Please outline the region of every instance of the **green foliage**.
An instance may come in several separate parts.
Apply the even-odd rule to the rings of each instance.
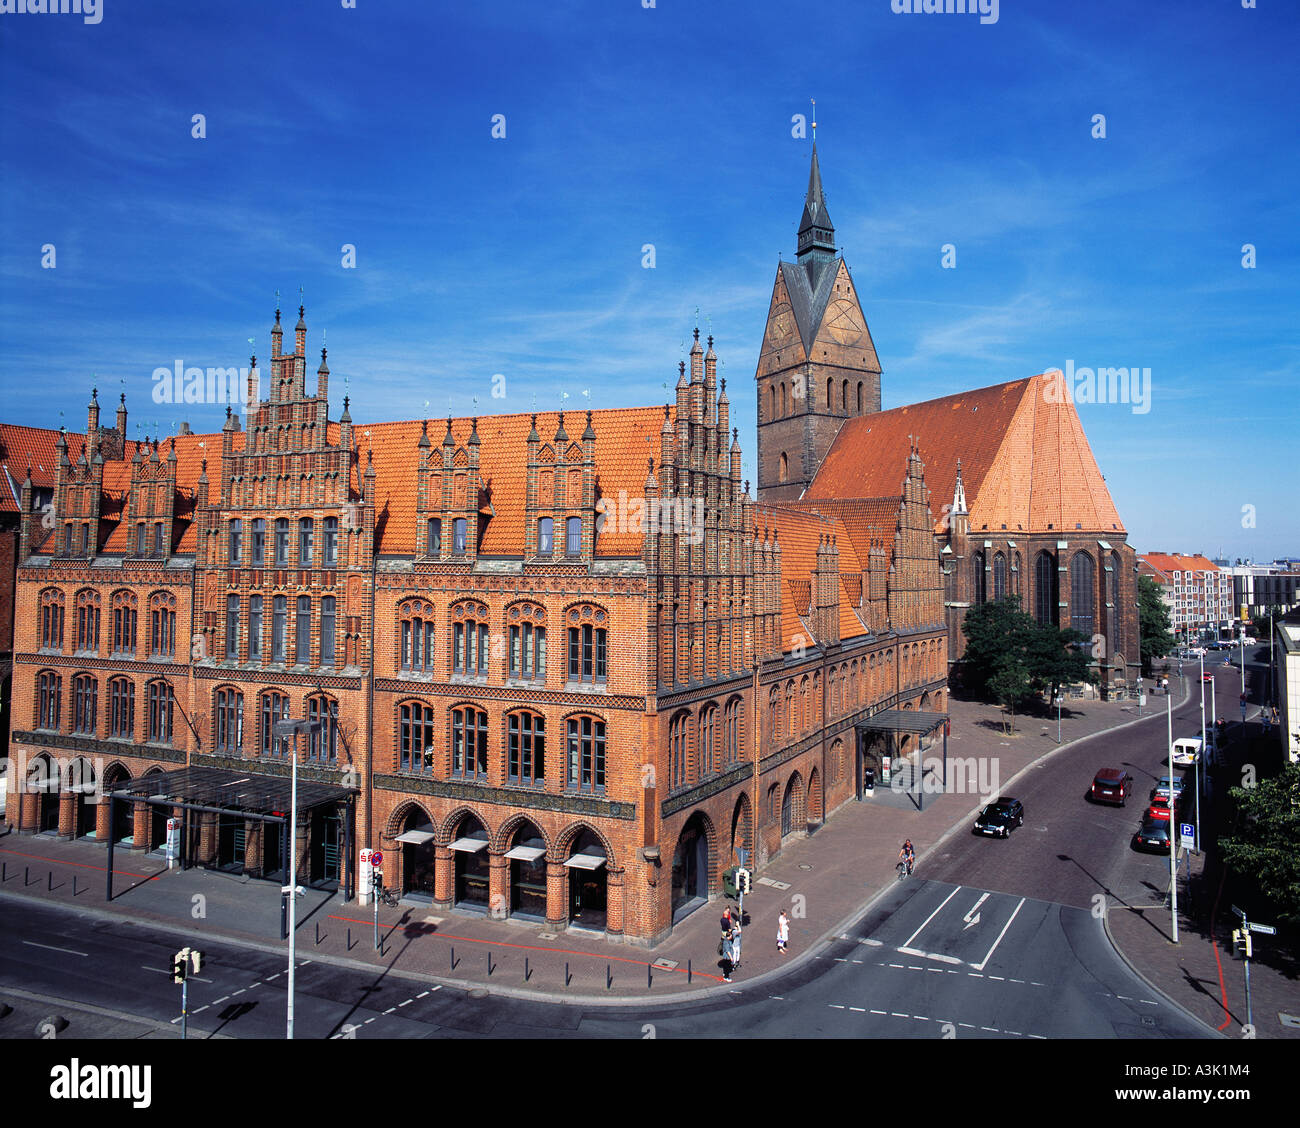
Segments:
[[[1141,669],[1144,676],[1151,676],[1153,659],[1169,654],[1174,648],[1169,611],[1163,600],[1160,587],[1152,577],[1145,575],[1138,575],[1138,601]]]
[[[1300,853],[1296,847],[1300,840],[1300,764],[1287,764],[1279,774],[1250,788],[1232,788],[1229,794],[1237,806],[1237,829],[1232,835],[1220,837],[1219,844],[1225,863],[1257,888],[1273,907],[1279,923],[1300,924]]]
[[[1018,596],[1009,596],[1001,600],[986,602],[968,610],[962,629],[968,641],[963,659],[963,676],[967,687],[975,694],[996,701],[1010,709],[1034,693],[1054,693],[1063,684],[1097,681],[1097,675],[1090,667],[1089,638],[1077,630],[1064,630],[1053,624],[1039,625],[1030,615],[1020,610]]]

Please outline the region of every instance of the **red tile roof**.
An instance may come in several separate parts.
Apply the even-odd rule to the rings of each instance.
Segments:
[[[896,494],[906,473],[906,461],[915,435],[924,465],[936,532],[943,531],[944,505],[952,502],[960,458],[972,532],[1006,529],[1021,532],[1074,531],[1126,533],[1069,398],[1042,394],[1047,381],[1040,375],[846,420],[802,500],[879,497]]]
[[[57,464],[57,445],[60,431],[0,423],[0,471],[8,480],[0,483],[0,512],[18,513],[22,487],[30,463],[33,485],[44,489],[53,489]],[[75,462],[85,441],[84,434],[69,432],[67,436],[69,459]]]
[[[1167,553],[1149,552],[1138,556],[1139,563],[1146,563],[1154,570],[1168,575],[1176,571],[1203,571],[1218,572],[1220,567],[1200,554],[1185,555],[1177,553]]]

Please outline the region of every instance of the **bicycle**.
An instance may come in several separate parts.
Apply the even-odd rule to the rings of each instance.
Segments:
[[[394,889],[377,885],[375,890],[378,900],[385,905],[391,907],[398,907],[400,904],[400,897]]]
[[[914,863],[913,857],[909,855],[904,858],[900,858],[896,866],[899,881],[903,880],[911,875]]]

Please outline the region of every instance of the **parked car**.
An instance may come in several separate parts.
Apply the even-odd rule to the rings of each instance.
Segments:
[[[1214,680],[1213,674],[1209,672],[1206,672],[1201,675],[1201,683],[1212,683]]]
[[[1166,796],[1158,795],[1151,800],[1143,819],[1151,819],[1169,821],[1174,813]]]
[[[1163,775],[1157,781],[1150,794],[1152,800],[1162,795],[1167,799],[1180,796],[1184,789],[1184,782],[1182,778],[1177,776]]]
[[[985,806],[975,821],[972,833],[1007,838],[1011,830],[1022,825],[1024,820],[1024,805],[1017,799],[1004,797]]]
[[[1133,778],[1128,772],[1118,768],[1105,768],[1096,773],[1087,797],[1092,801],[1112,803],[1124,807],[1133,785]]]
[[[1200,756],[1202,745],[1200,738],[1189,738],[1179,738],[1174,743],[1170,761],[1172,766],[1178,768],[1189,768],[1195,765]]]
[[[1170,820],[1153,819],[1144,817],[1132,841],[1133,849],[1157,852],[1168,852],[1169,848]]]

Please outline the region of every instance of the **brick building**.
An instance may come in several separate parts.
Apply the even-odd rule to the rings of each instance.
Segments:
[[[300,781],[318,797],[295,831],[299,881],[342,882],[362,845],[384,850],[386,884],[433,904],[652,944],[718,888],[739,846],[759,865],[857,793],[863,766],[882,749],[857,740],[858,725],[884,710],[942,711],[946,697],[942,582],[920,456],[912,449],[894,467],[902,487],[862,513],[755,503],[740,479],[741,452],[710,340],[680,366],[675,403],[662,407],[353,425],[349,401],[331,422],[325,350],[310,395],[303,309],[288,354],[276,311],[266,399],[250,376],[248,429],[230,412],[221,433],[127,444],[124,405],[115,429],[100,428],[93,394],[85,440],[57,439],[50,521],[40,519],[32,476],[21,483],[12,743],[24,786],[11,788],[6,815],[19,832],[93,837],[143,850],[161,846],[169,816],[187,819],[182,850],[188,860],[283,880],[288,839],[272,832],[255,797],[272,793],[298,757]],[[276,737],[275,724],[304,718],[317,726],[301,747]],[[96,804],[96,795],[117,791],[128,799]]]
[[[815,146],[796,263],[779,262],[758,369],[758,500],[815,509],[828,514],[854,514],[864,528],[888,529],[901,466],[914,454],[920,454],[930,489],[944,503],[933,512],[932,539],[942,561],[948,660],[958,662],[965,646],[961,626],[967,607],[1012,594],[1040,621],[1080,630],[1092,638],[1098,672],[1107,691],[1124,691],[1140,669],[1135,556],[1073,406],[1053,372],[881,412],[881,368],[847,264],[836,253],[833,227],[826,211]]]
[[[1220,567],[1202,555],[1150,552],[1138,557],[1139,572],[1150,576],[1160,585],[1162,598],[1169,610],[1172,629],[1177,640],[1189,646],[1203,637],[1232,637],[1232,627],[1237,621],[1238,608],[1235,604],[1233,577],[1228,569]]]

